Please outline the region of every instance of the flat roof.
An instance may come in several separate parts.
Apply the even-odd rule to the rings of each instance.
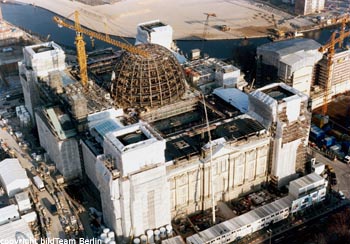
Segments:
[[[35,53],[38,53],[50,51],[54,50],[55,49],[51,46],[37,46],[39,47],[34,47],[33,50]]]
[[[28,187],[30,183],[27,175],[25,169],[23,169],[19,162],[17,158],[7,158],[0,162],[0,178],[1,182],[6,189],[7,190],[13,190],[14,186],[10,187],[10,185],[19,180],[23,183],[17,185],[16,187],[19,188],[23,188],[21,189]]]
[[[155,22],[151,22],[142,24],[139,25],[141,29],[145,30],[150,33],[150,32],[154,31],[152,29],[159,27],[161,27],[168,26],[160,21],[153,21]]]
[[[321,46],[321,44],[311,39],[303,38],[296,38],[294,39],[287,40],[281,41],[268,43],[261,46],[257,48],[260,50],[270,51],[278,53],[281,57],[301,51],[303,51],[318,50]]]
[[[36,243],[36,242],[32,233],[27,223],[24,219],[19,219],[19,220],[8,223],[0,226],[0,232],[1,240],[10,243],[16,243],[16,241],[21,240],[29,240],[28,243]]]
[[[240,112],[245,113],[248,111],[248,107],[249,103],[248,98],[248,94],[243,92],[240,90],[236,88],[225,88],[219,87],[221,88],[216,88],[213,92],[213,94],[217,96],[224,101],[240,111]]]
[[[47,42],[38,44],[36,44],[29,46],[27,46],[24,48],[30,52],[39,54],[40,53],[48,52],[54,50],[61,50],[59,51],[63,52],[62,48],[54,42],[52,40],[51,42]]]
[[[24,191],[26,192],[17,193],[15,196],[15,200],[16,198],[17,203],[24,200],[29,200],[29,197],[28,192]]]
[[[125,134],[117,137],[120,142],[125,146],[136,143],[150,139],[140,130],[136,130],[136,131]]]
[[[316,173],[312,173],[310,174],[309,174],[300,178],[290,182],[290,188],[292,185],[294,186],[298,188],[298,189],[306,187],[313,184],[324,180],[325,179]]]
[[[176,236],[171,238],[164,240],[163,239],[161,243],[164,244],[185,244],[185,243],[181,237],[180,236]]]
[[[189,159],[193,156],[201,154],[200,153],[201,147],[200,138],[198,138],[198,136],[191,137],[186,135],[183,136],[166,142],[166,146],[165,155],[166,161],[175,160]]]
[[[140,123],[133,124],[123,127],[119,128],[114,131],[106,133],[105,139],[111,143],[120,151],[125,151],[146,145],[152,144],[157,141],[163,140],[164,139],[147,124],[143,122],[138,122]]]
[[[220,236],[232,231],[236,231],[242,227],[250,224],[260,220],[280,211],[290,207],[293,199],[289,196],[282,198],[273,202],[257,208],[239,216],[223,222],[213,226],[197,234],[191,236],[186,239],[186,241],[192,244],[202,244],[206,242],[214,240]]]
[[[259,122],[252,118],[244,116],[241,116],[229,122],[221,125],[216,128],[214,132],[215,135],[214,138],[226,137],[227,141],[232,140],[238,140],[249,137],[255,135],[256,135],[261,131],[265,130],[264,128]]]
[[[287,90],[280,86],[275,86],[265,90],[262,90],[262,92],[268,95],[274,99],[278,101],[279,101],[285,98],[295,95],[291,92]]]
[[[96,156],[103,154],[103,146],[92,137],[87,138],[89,139],[84,139],[84,142],[88,148],[92,151],[92,153]]]
[[[0,223],[6,223],[11,221],[11,219],[19,219],[20,217],[20,213],[19,215],[18,209],[16,205],[13,204],[2,208],[0,208]],[[2,236],[1,237],[2,239]]]
[[[240,115],[230,121],[226,122],[227,121],[218,122],[216,126],[212,127],[210,131],[212,139],[212,141],[216,140],[220,138],[225,138],[225,141],[238,141],[256,135],[260,134],[261,131],[265,131],[265,129],[259,122],[247,115]],[[181,135],[167,141],[166,145],[165,156],[167,161],[173,160],[177,160],[188,159],[201,153],[201,148],[208,142],[208,138],[207,127],[203,126],[196,134],[191,135],[187,132]]]
[[[161,133],[163,137],[167,138],[175,135],[179,135],[183,133],[187,130],[193,130],[205,126],[205,115],[203,103],[199,102],[194,106],[194,109],[192,111],[179,114],[174,116],[152,122],[152,126]],[[226,118],[227,116],[213,106],[219,106],[216,103],[218,99],[211,96],[210,100],[206,101],[206,107],[209,121],[215,121]],[[230,111],[230,113],[236,115],[237,110],[233,108],[220,99],[223,107],[226,105],[227,111]]]

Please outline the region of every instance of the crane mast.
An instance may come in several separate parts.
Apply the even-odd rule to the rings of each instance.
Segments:
[[[208,31],[209,22],[209,18],[212,17],[217,17],[215,13],[203,13],[207,16],[206,18],[206,22],[205,20],[203,33],[202,37],[203,35],[203,40],[205,39]]]
[[[336,32],[332,33],[330,41],[324,45],[320,47],[319,51],[325,53],[323,52],[327,52],[327,69],[326,73],[327,75],[325,85],[325,90],[322,108],[322,115],[326,115],[328,111],[329,94],[330,94],[333,69],[333,60],[335,53],[335,47],[338,43],[339,48],[341,48],[344,40],[345,38],[350,36],[350,31],[345,31],[346,25],[346,24],[349,20],[349,16],[347,15],[341,19],[341,29],[339,33],[339,35],[336,39]]]
[[[75,41],[77,52],[77,57],[80,70],[80,77],[83,87],[86,87],[88,82],[87,67],[87,58],[85,50],[85,43],[83,39],[83,34],[80,32],[81,28],[79,20],[79,12],[75,10],[75,24],[76,36]]]
[[[83,87],[87,86],[88,79],[87,72],[87,57],[85,49],[85,43],[83,39],[83,34],[90,36],[90,38],[94,38],[105,42],[118,47],[132,53],[137,54],[143,57],[149,57],[149,54],[145,51],[129,44],[123,43],[119,41],[115,40],[111,38],[106,34],[99,33],[82,27],[79,20],[79,12],[75,10],[74,15],[74,25],[64,21],[64,20],[57,16],[53,16],[53,21],[57,23],[60,26],[68,28],[76,31],[75,46],[76,44],[78,62],[80,69],[80,77]]]

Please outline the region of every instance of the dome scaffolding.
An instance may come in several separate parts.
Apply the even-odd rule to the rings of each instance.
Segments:
[[[186,89],[186,85],[184,73],[182,68],[173,54],[165,48],[156,44],[142,44],[137,46],[138,48],[146,51],[150,55],[147,57],[125,51],[121,56],[114,69],[115,78],[112,80],[110,92],[114,100],[123,107],[149,107],[154,108],[175,102],[183,95]]]

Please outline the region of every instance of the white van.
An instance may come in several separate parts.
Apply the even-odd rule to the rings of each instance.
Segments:
[[[345,197],[342,191],[340,191],[338,192],[340,199],[344,200],[345,198]]]
[[[348,155],[344,157],[344,161],[346,164],[350,164],[350,156]]]

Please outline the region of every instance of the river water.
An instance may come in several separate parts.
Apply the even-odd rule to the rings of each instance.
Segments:
[[[47,10],[30,5],[18,4],[1,4],[2,11],[4,19],[13,24],[39,34],[46,37],[50,34],[50,39],[61,45],[74,49],[74,44],[75,32],[66,28],[59,28],[52,18],[55,14]],[[228,40],[192,41],[188,40],[184,41],[179,40],[175,42],[186,57],[192,49],[199,48],[205,53],[212,57],[223,59],[229,59],[233,60],[240,65],[242,71],[250,70],[255,55],[256,47],[270,41],[266,38],[255,38],[246,40],[242,39]],[[331,29],[327,29],[325,30],[319,30],[310,32],[305,34],[305,37],[311,38],[323,44],[330,38]],[[97,49],[108,47],[111,45],[95,39],[95,45]],[[87,44],[86,49],[91,51],[91,43],[88,37],[84,37]],[[134,43],[134,38],[126,38],[129,43]],[[118,39],[118,37],[112,37]]]

